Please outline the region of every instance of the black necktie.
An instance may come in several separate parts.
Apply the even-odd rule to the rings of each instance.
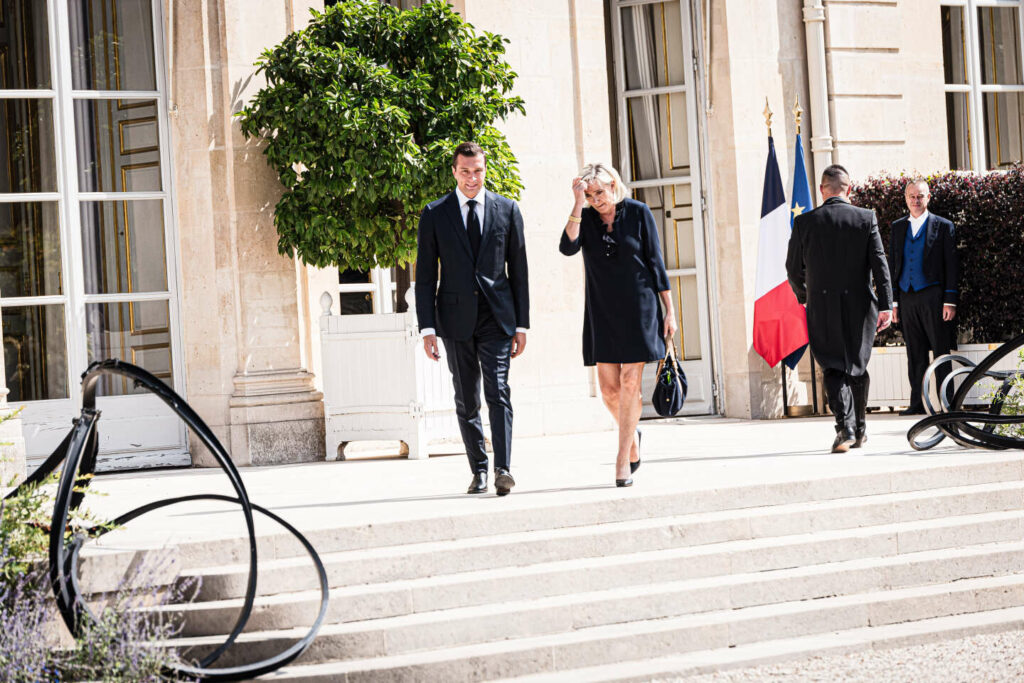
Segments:
[[[476,200],[471,199],[467,201],[468,212],[466,220],[466,226],[467,234],[470,244],[472,253],[475,261],[478,257],[481,243],[481,231],[479,221],[475,209],[477,204]]]

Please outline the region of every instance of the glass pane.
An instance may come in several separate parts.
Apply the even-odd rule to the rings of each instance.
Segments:
[[[9,297],[57,295],[62,293],[60,235],[57,203],[28,202],[0,204],[0,296]]]
[[[632,90],[685,84],[687,79],[685,73],[688,60],[684,58],[682,40],[682,20],[679,0],[621,8],[621,15],[624,64],[627,89]]]
[[[82,240],[84,265],[85,291],[90,294],[167,291],[166,256],[163,219],[163,204],[161,200],[126,201],[83,202],[81,206]]]
[[[966,84],[968,70],[966,60],[966,52],[965,9],[961,7],[941,7],[941,14],[945,84]]]
[[[1020,60],[1021,40],[1019,30],[1019,10],[1015,8],[982,7],[978,9],[979,42],[982,70],[982,84],[1003,84],[1016,85],[1024,83]]]
[[[71,38],[72,82],[75,90],[156,90],[151,0],[67,0]]]
[[[986,124],[985,137],[988,165],[990,169],[1006,168],[1024,159],[1024,142],[1022,142],[1022,127],[1024,119],[1024,93],[987,93],[983,95],[984,113]]]
[[[9,99],[0,101],[0,173],[0,193],[19,192],[57,192],[57,177],[55,161],[53,106],[50,100]]]
[[[2,314],[4,362],[10,402],[16,403],[27,401],[68,398],[65,319],[63,305],[3,307]]]
[[[640,188],[633,193],[635,198],[646,203],[654,214],[658,227],[666,269],[672,270],[696,267],[696,249],[694,239],[693,213],[691,187],[685,184],[664,187]]]
[[[627,102],[630,159],[635,180],[652,179],[688,175],[690,171],[690,156],[685,92],[672,94],[629,98]]]
[[[701,338],[699,320],[699,309],[697,279],[695,275],[686,275],[677,279],[676,286],[676,304],[679,308],[680,327],[682,338],[681,346],[684,360],[698,360],[702,358]]]
[[[151,301],[95,304],[86,304],[86,319],[89,362],[112,358],[124,360],[142,367],[167,383],[173,385],[171,358],[171,337],[169,329],[169,310],[167,301]],[[141,389],[134,389],[126,379],[110,376],[103,376],[96,394],[105,396],[145,392]]]
[[[974,166],[969,142],[970,126],[970,119],[967,93],[946,93],[947,133],[949,153],[949,165],[951,170],[971,170]]]
[[[46,3],[39,0],[0,0],[0,89],[46,89],[51,87],[48,30]]]
[[[365,292],[344,292],[339,295],[340,301],[340,315],[363,314],[368,314],[373,313],[372,293]]]
[[[162,189],[160,169],[156,100],[77,100],[75,104],[76,139],[80,189],[85,192],[158,191]]]

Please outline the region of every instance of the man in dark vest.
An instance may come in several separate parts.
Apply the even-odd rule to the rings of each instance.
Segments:
[[[510,471],[513,414],[508,383],[510,360],[525,351],[529,314],[528,272],[522,217],[516,202],[484,189],[486,158],[482,147],[469,141],[458,146],[451,161],[457,189],[425,207],[419,223],[416,268],[416,312],[426,354],[435,361],[439,358],[437,336],[443,339],[454,386],[457,419],[473,475],[468,494],[488,492],[488,462],[480,414],[480,382],[482,378],[489,413],[495,470],[494,488],[499,496],[507,495],[515,483]]]
[[[874,211],[852,206],[849,201],[850,178],[843,166],[833,165],[823,171],[820,190],[824,202],[820,207],[796,217],[788,246],[787,269],[789,282],[799,302],[805,304],[811,352],[822,367],[828,403],[836,418],[836,435],[831,452],[846,452],[851,447],[860,447],[866,440],[866,408],[869,380],[866,368],[876,332],[888,327],[891,321],[892,290],[889,270]]]
[[[955,242],[955,230],[951,221],[927,212],[930,192],[927,182],[917,177],[907,184],[905,195],[910,214],[893,222],[890,240],[890,265],[894,284],[893,322],[900,324],[906,345],[910,391],[910,405],[901,415],[924,414],[922,387],[924,374],[930,362],[929,351],[936,357],[949,353],[954,343],[952,321],[956,313],[959,265]],[[950,372],[950,363],[944,363],[936,369],[936,392]],[[953,392],[951,384],[947,391],[947,398],[951,400]]]

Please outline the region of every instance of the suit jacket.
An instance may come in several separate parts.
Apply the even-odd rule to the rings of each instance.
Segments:
[[[499,326],[511,337],[518,328],[529,328],[529,305],[528,272],[522,217],[516,202],[484,189],[486,196],[479,257],[475,263],[455,191],[427,205],[422,213],[419,224],[415,290],[417,315],[420,328],[435,328],[439,336],[457,341],[470,340],[476,327],[479,297],[484,297]]]
[[[953,222],[931,213],[924,228],[926,232],[922,267],[924,276],[927,281],[938,282],[943,290],[943,303],[956,304],[958,300],[958,285],[959,263],[955,242],[955,230]],[[901,291],[898,285],[902,274],[904,246],[909,225],[909,216],[905,216],[893,222],[890,238],[890,268],[893,286],[894,301],[899,302]]]
[[[786,264],[789,282],[799,302],[806,304],[811,351],[818,362],[825,368],[841,370],[852,375],[864,374],[874,340],[878,311],[891,309],[892,289],[889,270],[874,211],[853,206],[834,196],[818,208],[796,217],[790,239]]]

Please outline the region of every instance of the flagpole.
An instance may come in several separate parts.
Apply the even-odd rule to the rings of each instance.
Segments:
[[[811,376],[810,380],[812,395],[812,414],[818,414],[817,384],[816,375],[816,364],[812,352],[810,355],[810,366]],[[799,137],[801,133],[801,128],[803,109],[800,104],[798,95],[795,101],[793,111],[795,122],[796,133]]]

